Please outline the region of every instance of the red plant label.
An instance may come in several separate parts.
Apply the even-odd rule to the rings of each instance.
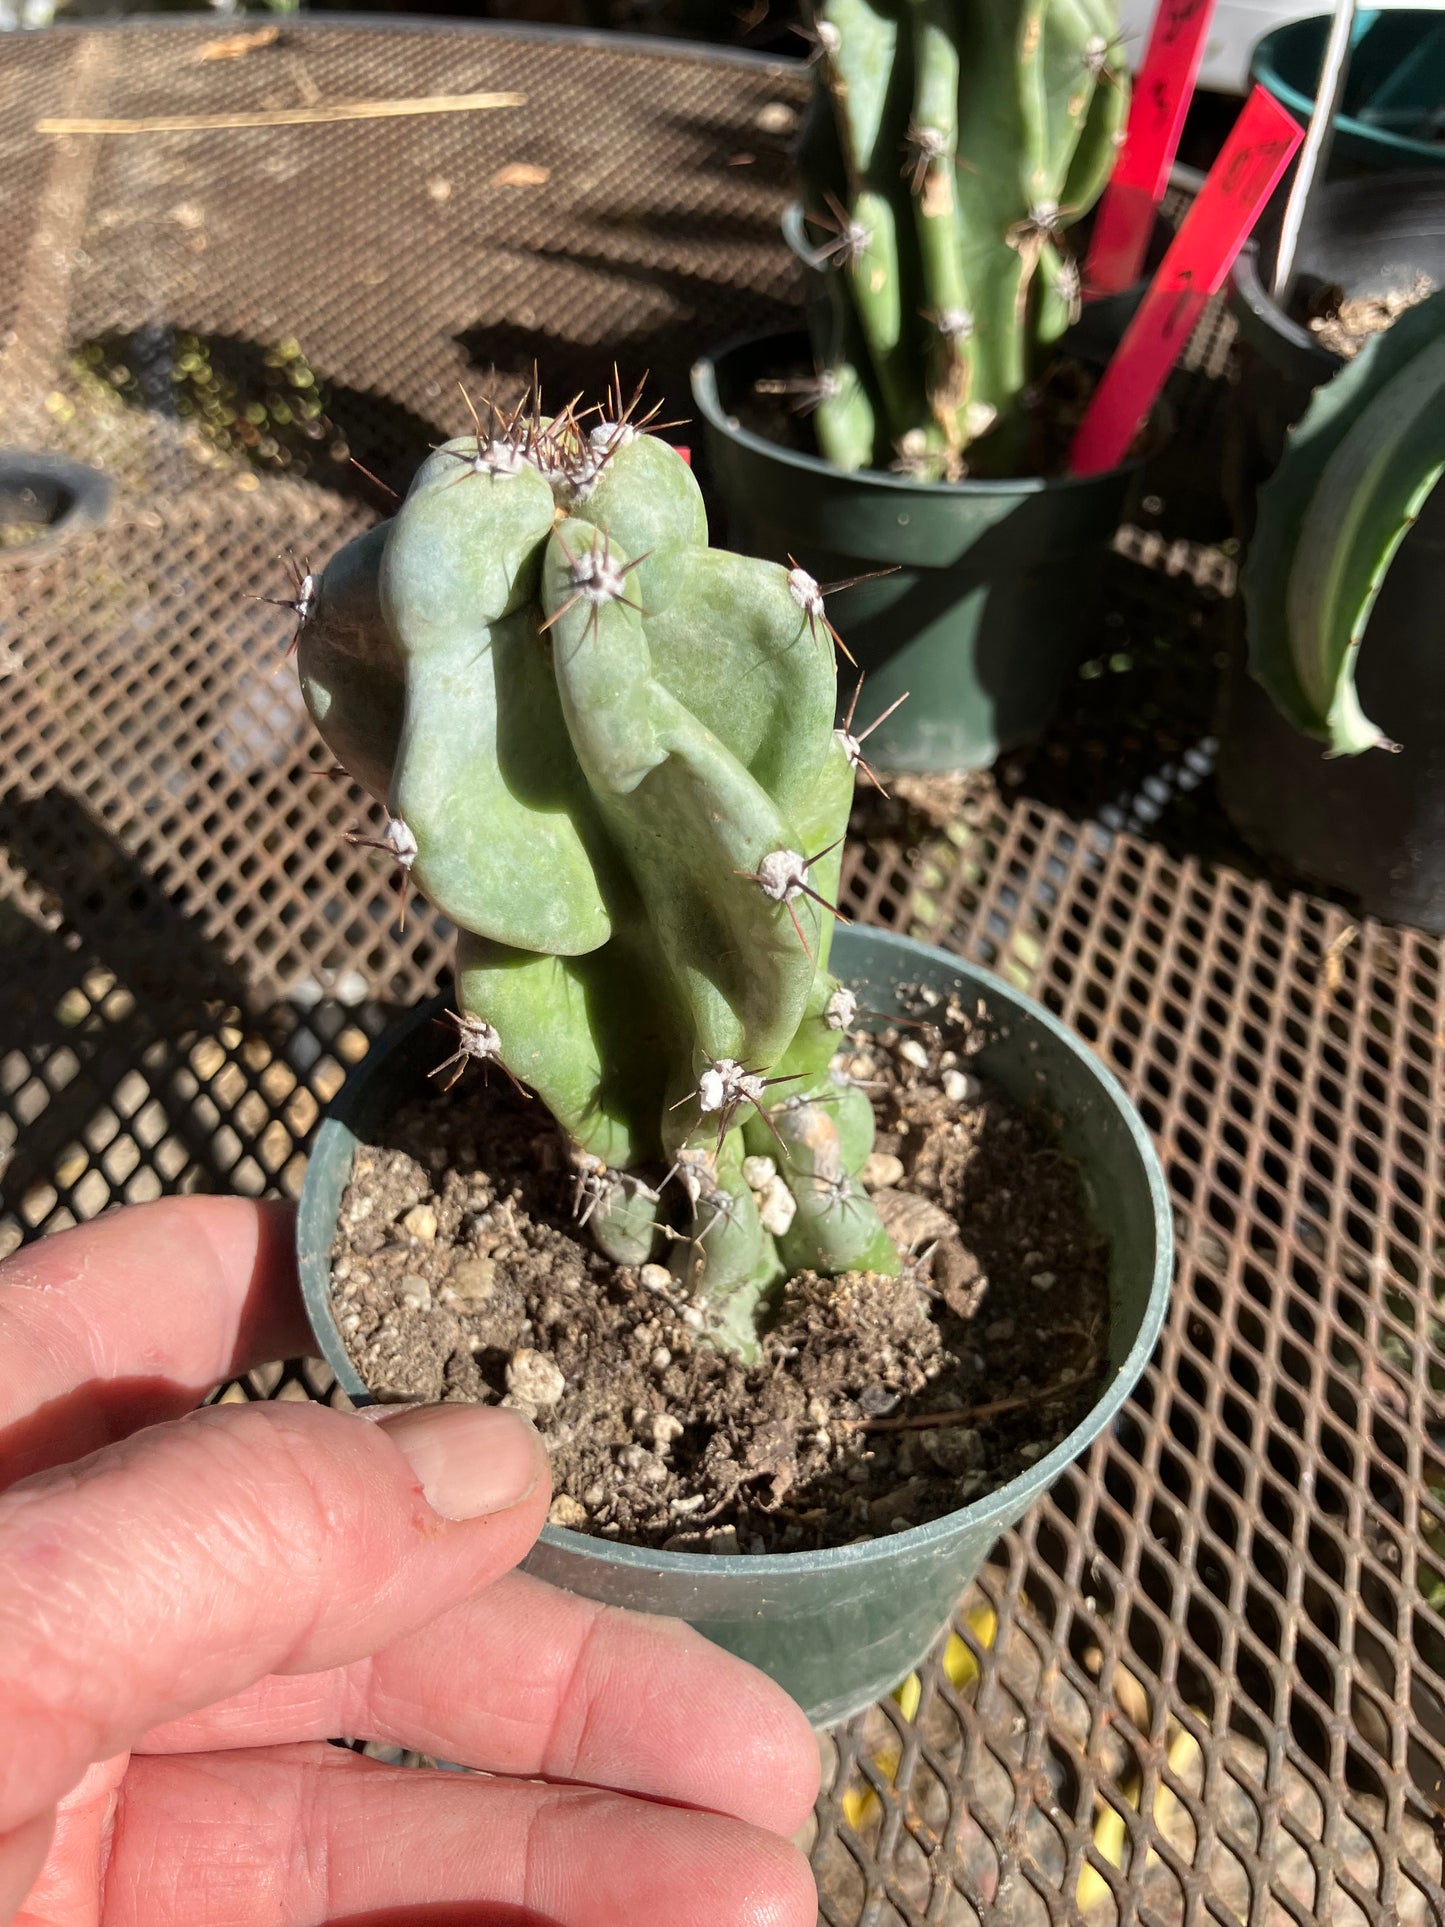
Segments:
[[[1215,0],[1159,0],[1143,64],[1135,80],[1123,147],[1098,208],[1084,274],[1085,298],[1118,292],[1133,284],[1140,275],[1156,209],[1166,187],[1203,56]]]
[[[1077,475],[1100,473],[1121,463],[1188,341],[1208,299],[1218,291],[1304,134],[1286,110],[1261,88],[1255,86],[1204,185],[1189,210],[1091,400],[1071,448],[1068,471]]]

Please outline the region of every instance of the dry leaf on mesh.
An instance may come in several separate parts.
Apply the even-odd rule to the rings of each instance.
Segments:
[[[253,51],[276,43],[280,37],[280,27],[273,25],[241,33],[207,41],[193,57],[195,63],[241,58]]]

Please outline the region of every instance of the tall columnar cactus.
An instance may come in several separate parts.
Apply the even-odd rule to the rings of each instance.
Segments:
[[[817,435],[824,455],[843,468],[894,466],[926,478],[1020,473],[1026,460],[1024,396],[1043,356],[1077,315],[1081,280],[1065,233],[1095,202],[1111,172],[1129,94],[1117,42],[1113,0],[817,0],[815,89],[800,156],[805,213],[817,260],[827,268],[829,300],[814,304],[811,324],[818,370]]]
[[[1338,755],[1355,755],[1375,746],[1392,747],[1360,706],[1355,684],[1355,662],[1374,601],[1396,551],[1445,468],[1445,295],[1443,290],[1402,314],[1317,393],[1292,434],[1280,467],[1259,492],[1258,515],[1242,579],[1252,671],[1290,722]],[[1421,611],[1422,621],[1438,619],[1435,611]]]
[[[568,1140],[578,1215],[618,1262],[640,1264],[660,1251],[708,1304],[719,1340],[750,1354],[767,1290],[795,1269],[897,1271],[899,1259],[858,1178],[873,1136],[870,1101],[831,1067],[854,1000],[827,972],[842,843],[860,752],[854,736],[834,730],[835,662],[820,589],[807,574],[709,548],[702,499],[686,462],[633,424],[620,398],[598,421],[519,413],[433,452],[392,520],[353,540],[297,600],[301,686],[318,729],[343,766],[387,808],[384,845],[406,877],[457,927],[457,1030],[448,1075],[492,1058],[546,1103]]]

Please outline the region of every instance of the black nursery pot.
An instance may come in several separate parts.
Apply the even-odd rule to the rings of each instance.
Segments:
[[[887,932],[853,927],[835,933],[832,965],[879,1014],[900,1009],[900,985],[921,986],[986,1004],[997,1033],[975,1063],[981,1073],[1021,1105],[1040,1105],[1057,1119],[1059,1148],[1077,1162],[1092,1218],[1109,1243],[1110,1370],[1094,1404],[1074,1430],[1039,1462],[991,1493],[923,1525],[868,1541],[813,1552],[726,1556],[633,1547],[548,1524],[526,1563],[527,1571],[604,1604],[680,1617],[779,1681],[819,1727],[837,1722],[886,1695],[930,1649],[995,1541],[1117,1415],[1148,1362],[1166,1311],[1173,1266],[1172,1212],[1162,1168],[1148,1135],[1124,1092],[1093,1053],[1044,1008],[998,979],[940,950]],[[359,1402],[370,1402],[337,1326],[331,1293],[331,1257],[339,1212],[356,1149],[426,1083],[437,1053],[431,1021],[439,1001],[413,1012],[353,1070],[320,1131],[308,1164],[298,1218],[298,1262],[303,1293],[315,1336],[342,1389]]]
[[[113,496],[113,482],[100,471],[53,453],[0,447],[0,524],[22,539],[0,543],[0,564],[13,566],[46,563],[67,541],[104,521]]]
[[[1308,879],[1351,895],[1366,914],[1445,933],[1445,654],[1436,645],[1432,617],[1445,603],[1445,489],[1436,489],[1397,552],[1368,623],[1356,675],[1364,708],[1403,751],[1333,759],[1287,724],[1247,670],[1242,598],[1235,601],[1229,662],[1221,698],[1218,788],[1226,814],[1252,847]],[[1303,414],[1315,389],[1345,364],[1273,302],[1258,269],[1274,259],[1278,209],[1236,267],[1231,302],[1239,330],[1238,374],[1229,450],[1230,495],[1237,531],[1244,544],[1253,533],[1258,487],[1278,465],[1289,429]],[[1445,180],[1438,172],[1332,183],[1317,195],[1298,257],[1301,288],[1333,284],[1352,297],[1409,285],[1418,272],[1445,286]]]
[[[926,771],[987,768],[1001,752],[1037,738],[1047,727],[1088,649],[1101,608],[1109,547],[1141,464],[1133,462],[1098,476],[928,483],[881,471],[844,472],[820,457],[784,447],[740,425],[755,382],[785,364],[811,361],[805,336],[772,335],[736,342],[694,364],[691,389],[703,423],[709,467],[726,508],[730,546],[780,562],[796,555],[819,581],[840,581],[890,567],[896,572],[849,590],[832,611],[849,649],[868,676],[868,711],[881,711],[907,691],[910,699],[869,739],[869,759],[883,769]]]

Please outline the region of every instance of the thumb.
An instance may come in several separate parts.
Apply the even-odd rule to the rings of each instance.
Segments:
[[[22,1482],[0,1496],[0,1806],[0,1838],[54,1804],[93,1762],[124,1750],[151,1727],[237,1693],[266,1675],[317,1671],[357,1660],[433,1618],[518,1563],[546,1518],[550,1484],[542,1443],[521,1415],[506,1408],[453,1405],[413,1408],[376,1424],[314,1405],[217,1406],[134,1435],[77,1463]]]

